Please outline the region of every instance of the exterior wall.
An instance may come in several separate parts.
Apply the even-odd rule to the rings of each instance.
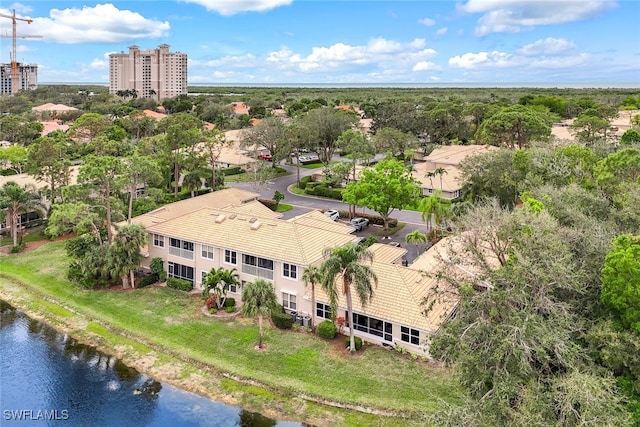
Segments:
[[[136,46],[129,46],[129,53],[112,54],[109,56],[110,72],[109,77],[110,81],[109,90],[112,95],[116,95],[119,90],[136,90],[139,97],[156,99],[158,101],[187,93],[187,55],[183,53],[175,53],[169,52],[169,45],[163,44],[157,48],[142,51]]]
[[[18,63],[18,90],[30,90],[37,89],[38,85],[38,79],[37,72],[38,66],[34,64],[26,64]],[[0,94],[12,94],[12,68],[10,63],[0,64]]]
[[[257,255],[236,251],[231,248],[213,247],[213,259],[202,257],[202,242],[194,242],[193,260],[181,256],[170,254],[169,236],[164,236],[164,247],[158,247],[154,245],[154,234],[148,234],[148,250],[149,256],[144,259],[143,266],[148,267],[152,258],[159,257],[165,261],[165,271],[168,271],[168,261],[194,268],[194,289],[202,290],[202,273],[207,272],[214,268],[236,269],[240,282],[251,282],[260,277],[243,270],[243,255],[257,256]],[[303,267],[296,264],[296,279],[284,276],[283,261],[273,260],[273,279],[264,278],[274,284],[274,289],[279,303],[283,304],[283,291],[287,294],[295,297],[296,312],[311,314],[311,304],[309,300],[304,299],[306,287],[302,279]],[[225,249],[236,252],[236,264],[230,264],[225,261]],[[239,299],[242,290],[239,286],[236,293],[230,292],[229,296]],[[266,258],[264,255],[259,257]]]

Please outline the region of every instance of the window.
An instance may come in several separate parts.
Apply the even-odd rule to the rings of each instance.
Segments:
[[[419,345],[420,342],[419,337],[419,331],[415,329],[410,328],[403,326],[401,326],[401,340],[415,345]]]
[[[201,247],[201,257],[204,258],[210,259],[214,259],[214,247],[209,245],[206,245],[202,244]]]
[[[164,247],[164,236],[157,234],[153,234],[153,246],[158,247]]]
[[[320,318],[330,319],[331,317],[331,308],[329,305],[321,303],[316,303],[316,316]]]
[[[297,279],[297,266],[292,264],[284,263],[283,264],[283,276],[292,279]]]
[[[296,300],[296,295],[288,293],[283,291],[282,294],[282,303],[283,307],[291,310],[295,310],[297,309]]]
[[[191,267],[172,262],[168,262],[168,277],[175,277],[181,279],[187,280],[193,283],[194,279],[194,271],[193,267]]]
[[[194,243],[192,242],[182,240],[173,238],[170,238],[169,254],[189,259],[194,259]]]
[[[228,264],[237,265],[237,253],[234,251],[226,250],[225,248],[225,257],[224,262]]]
[[[392,342],[392,324],[379,319],[355,313],[353,315],[354,329],[376,336],[381,337],[386,341]],[[348,318],[347,314],[344,318]]]
[[[243,257],[242,272],[255,276],[273,280],[273,267],[274,263],[273,260],[263,258],[244,254]]]

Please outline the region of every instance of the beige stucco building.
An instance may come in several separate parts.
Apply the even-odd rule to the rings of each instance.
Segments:
[[[192,281],[195,289],[201,289],[203,276],[213,268],[236,269],[241,282],[249,282],[261,277],[272,283],[279,301],[287,311],[308,319],[314,312],[317,323],[331,317],[329,297],[316,286],[316,306],[312,308],[310,287],[301,279],[305,269],[311,265],[319,265],[324,261],[323,250],[359,240],[351,226],[330,220],[319,211],[314,211],[286,220],[257,201],[258,194],[238,189],[226,189],[167,205],[147,214],[134,218],[134,222],[145,226],[149,235],[143,266],[149,266],[152,258],[161,257],[168,275]],[[441,263],[436,250],[431,250],[420,258],[421,265],[429,265],[430,272],[402,265],[402,258],[407,250],[384,244],[375,244],[370,247],[374,259],[370,265],[378,278],[378,284],[374,289],[374,296],[368,304],[362,305],[354,291],[353,302],[355,333],[367,341],[388,346],[401,345],[413,352],[422,353],[429,336],[436,332],[457,308],[458,300],[455,290],[442,294],[434,291],[438,283],[434,273]],[[348,319],[344,297],[340,296],[336,316]],[[231,289],[228,295],[237,299],[241,299],[241,287]],[[347,324],[342,332],[348,333],[349,329]],[[424,303],[425,298],[430,299],[427,307]]]
[[[135,90],[138,97],[152,98],[158,101],[187,93],[187,54],[178,52],[170,52],[168,44],[161,44],[158,48],[154,49],[141,50],[135,45],[129,47],[129,53],[123,52],[109,55],[109,90],[112,95],[116,95],[118,91],[129,90]]]

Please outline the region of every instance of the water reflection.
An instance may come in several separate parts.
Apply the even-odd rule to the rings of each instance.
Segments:
[[[0,300],[0,425],[9,425],[120,426],[239,426],[254,427],[269,426],[301,426],[305,424],[277,421],[254,413],[213,401],[156,381],[123,364],[120,360],[78,342],[70,336],[58,332],[44,323],[31,319],[5,302]]]

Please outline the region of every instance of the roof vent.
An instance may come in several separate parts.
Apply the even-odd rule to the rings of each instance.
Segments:
[[[219,224],[223,222],[226,218],[226,215],[222,214],[219,214],[215,219],[215,223]]]
[[[234,219],[238,216],[235,214],[231,214],[229,217],[229,219]]]
[[[261,226],[262,225],[261,222],[257,221],[254,221],[251,226],[251,230],[258,230]]]
[[[252,224],[256,222],[257,220],[257,218],[253,217],[249,219],[249,223],[253,223]]]

